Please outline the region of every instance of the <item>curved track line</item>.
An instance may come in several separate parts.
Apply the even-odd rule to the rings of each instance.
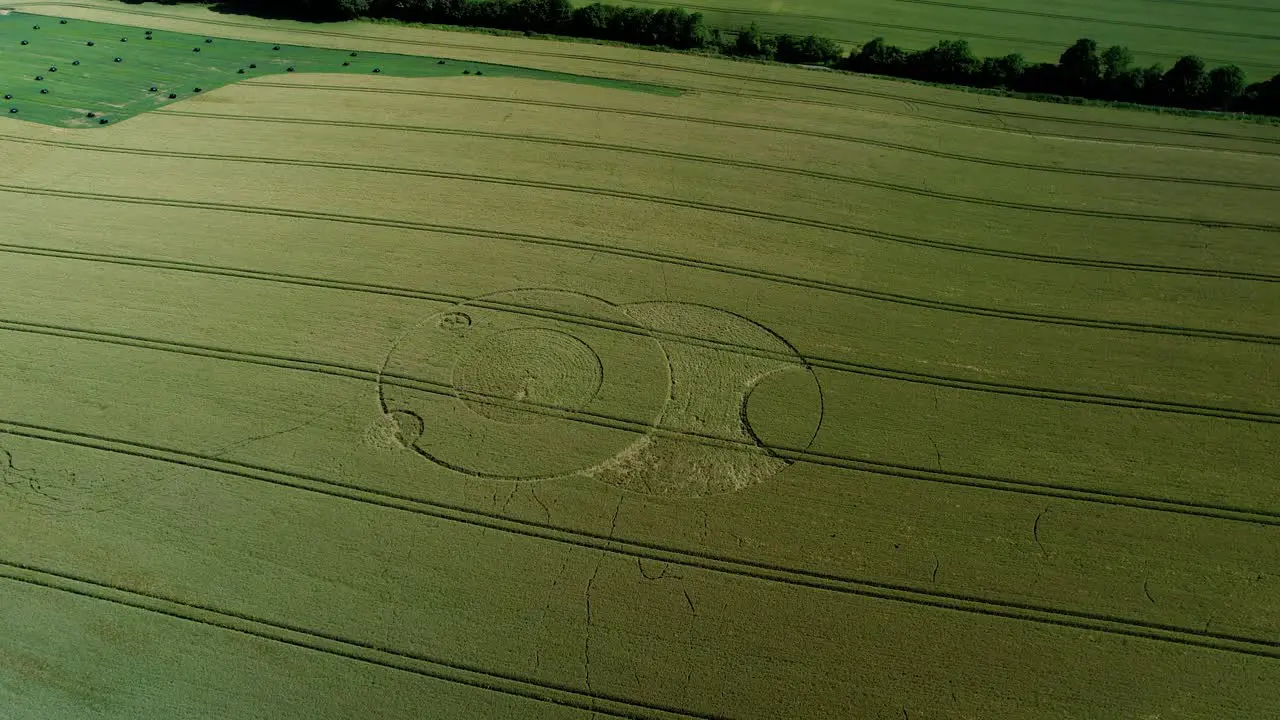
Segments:
[[[97,145],[64,141],[0,135],[0,141],[22,144],[135,156],[159,157],[360,171],[382,174],[396,174],[569,192],[626,199],[819,228],[879,239],[884,239],[872,229],[773,212],[593,186],[407,167],[290,158],[204,153]],[[1111,220],[1232,229],[1280,234],[1280,224],[1245,222],[1043,205],[942,192],[882,181],[804,170],[797,171],[765,164],[722,160],[712,157],[683,154],[686,161],[754,169],[835,181],[858,186],[935,200],[1030,212]],[[633,154],[653,154],[640,149]],[[664,153],[668,158],[676,153]]]
[[[444,47],[471,51],[507,52],[527,56],[579,60],[632,67],[646,67],[660,70],[804,89],[813,89],[846,95],[877,97],[900,101],[903,97],[893,94],[814,83],[792,81],[689,68],[655,62],[609,58],[590,55],[530,50],[504,50],[480,47],[463,43],[427,42],[314,29],[290,28],[288,32],[309,35],[421,47]],[[1280,144],[1280,138],[1258,138],[1208,131],[1156,128],[1140,125],[1074,118],[1064,118],[1012,111],[999,111],[962,104],[912,98],[918,104],[995,116],[1014,117],[1087,126],[1132,128],[1150,133],[1154,131],[1203,137],[1226,137],[1238,140]],[[258,30],[270,29],[260,24],[214,19],[196,19],[164,13],[118,8],[105,9],[98,6],[66,2],[32,3],[54,7],[77,7],[123,14]],[[1280,152],[1238,151],[1264,155],[1280,155]],[[1201,146],[1187,146],[1196,149],[1214,149]],[[1089,138],[1105,142],[1107,138]]]
[[[475,392],[460,392],[447,385],[398,374],[382,374],[377,370],[270,354],[245,352],[206,345],[172,341],[40,323],[0,320],[0,330],[121,346],[284,369],[386,384],[444,397],[458,397],[503,408],[642,435],[656,434],[714,447],[756,452],[762,448],[750,442],[703,433],[674,431],[635,420],[526,401],[516,401]],[[979,473],[957,472],[805,449],[766,445],[763,449],[784,459],[889,477],[1074,500],[1280,527],[1280,511],[1268,511],[1220,504],[1191,502],[1159,497],[1098,490],[1055,483],[1043,483]]]
[[[96,263],[104,263],[315,288],[416,299],[447,304],[467,303],[492,309],[644,336],[657,336],[666,341],[686,343],[717,350],[784,361],[792,358],[749,346],[695,336],[624,325],[607,319],[510,303],[389,285],[363,283],[346,280],[146,257],[108,254],[0,243],[0,252]],[[798,352],[808,365],[834,371],[920,384],[979,392],[1056,401],[1274,424],[1280,424],[1280,413],[1176,402],[985,381],[908,371],[805,354]]]
[[[697,714],[667,706],[643,702],[518,675],[491,671],[467,664],[279,621],[274,621],[241,612],[136,589],[30,564],[0,559],[0,578],[128,607],[331,655],[493,692],[556,705],[563,705],[614,717],[641,720],[676,717],[715,720],[724,716]]]
[[[351,86],[323,85],[299,83],[280,84],[264,82],[242,83],[250,87],[259,85],[280,88],[448,98],[552,108],[638,117],[743,129],[837,141],[988,166],[1083,176],[1272,191],[1280,191],[1280,185],[1224,180],[1194,178],[1063,167],[1057,165],[999,160],[902,144],[843,134],[647,111],[630,110],[557,102],[470,94],[400,89],[380,89]],[[333,121],[267,116],[232,115],[178,110],[162,108],[151,112],[155,114],[230,120],[240,119],[264,122],[294,122],[298,124],[337,124],[341,126],[412,129],[420,127],[382,123],[361,123],[354,121]],[[753,98],[786,101],[790,99],[763,95],[745,95]],[[477,131],[456,130],[457,135],[475,131],[478,136],[486,135]],[[492,133],[504,137],[540,137]],[[435,128],[423,128],[419,131],[435,131]],[[561,140],[570,143],[587,141]]]
[[[1262,334],[1156,324],[1103,320],[998,309],[940,301],[860,288],[829,282],[679,256],[546,236],[419,222],[322,212],[200,201],[174,200],[14,186],[0,184],[0,192],[150,206],[210,210],[323,221],[441,233],[492,240],[500,240],[552,247],[569,248],[718,272],[737,277],[756,279],[892,303],[978,316],[1047,324],[1268,345],[1280,345],[1280,337]]]
[[[852,578],[635,540],[577,530],[482,511],[273,468],[206,457],[159,446],[0,420],[0,432],[22,437],[94,449],[137,458],[148,459],[286,487],[512,534],[605,552],[630,559],[646,559],[774,583],[914,605],[1179,644],[1259,657],[1280,658],[1280,642],[1085,611],[1040,606],[1033,603],[1001,601],[966,594],[922,589],[907,585]]]

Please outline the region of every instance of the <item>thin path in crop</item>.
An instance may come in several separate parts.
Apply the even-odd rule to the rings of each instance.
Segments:
[[[444,681],[557,706],[567,706],[605,716],[635,720],[665,720],[671,718],[718,720],[726,716],[701,713],[516,674],[502,672],[433,655],[394,647],[344,634],[323,631],[282,620],[275,620],[188,599],[181,599],[152,590],[145,590],[30,563],[0,558],[0,578],[88,599],[182,620],[287,645]]]
[[[1202,328],[1108,320],[999,309],[921,298],[687,257],[556,237],[414,221],[253,205],[85,192],[0,184],[0,192],[157,207],[172,207],[313,220],[437,233],[542,246],[586,250],[622,257],[712,271],[736,277],[754,279],[897,304],[976,316],[1046,324],[1266,345],[1280,345],[1280,336]],[[1211,274],[1207,271],[1180,272],[1172,268],[1161,268],[1162,272],[1255,280],[1259,278],[1221,272]],[[1143,269],[1150,266],[1111,263],[1100,266],[1121,269]],[[1270,283],[1280,279],[1264,276]]]
[[[765,84],[799,89],[824,91],[850,96],[863,96],[902,101],[904,96],[892,93],[819,83],[770,78],[631,59],[610,58],[587,54],[532,50],[507,51],[462,43],[430,42],[331,30],[288,28],[287,32],[306,35],[411,46],[416,48],[443,47],[469,51],[516,52],[522,56],[577,60],[630,67],[645,67],[657,70],[733,80],[739,82]],[[1085,126],[1136,129],[1147,133],[1162,132],[1200,137],[1224,137],[1244,141],[1280,145],[1280,137],[1273,138],[1180,128],[1162,128],[1145,125],[1081,118],[1071,118],[1008,110],[995,110],[972,105],[911,97],[915,104],[1003,117],[1012,117]],[[113,7],[108,10],[114,13],[260,31],[272,29],[262,23],[241,22],[222,18],[193,18],[158,12]],[[67,2],[34,2],[30,4],[46,7],[74,7],[103,11],[101,6]],[[1242,151],[1265,155],[1280,155],[1279,148],[1274,152]],[[1198,149],[1215,149],[1202,146],[1189,146]],[[1108,138],[1090,138],[1104,141]]]
[[[690,344],[720,351],[789,362],[796,358],[788,354],[694,335],[652,330],[607,319],[509,302],[430,291],[402,286],[364,283],[341,279],[132,255],[124,255],[0,243],[0,252],[58,259],[191,273],[199,275],[421,300],[449,305],[465,303],[512,313],[588,326],[615,332],[657,337],[663,340]],[[1254,410],[1157,400],[1136,397],[996,382],[910,371],[813,355],[802,355],[803,362],[810,367],[851,374],[984,393],[1073,403],[1280,425],[1280,412]]]
[[[632,419],[578,410],[568,410],[547,404],[510,400],[493,395],[458,390],[448,385],[400,374],[385,373],[380,370],[280,355],[250,352],[207,345],[42,323],[0,319],[0,331],[55,337],[318,374],[384,384],[449,398],[465,397],[469,401],[640,435],[651,434],[679,439],[706,446],[754,452],[762,450],[782,459],[882,476],[1036,496],[1056,498],[1280,527],[1280,512],[1218,503],[1195,502],[1158,496],[1108,491],[1064,484],[1009,478],[990,474],[951,471],[835,453],[757,443],[703,433],[670,430]]]
[[[884,239],[884,234],[874,229],[767,211],[601,187],[543,181],[506,176],[485,175],[407,167],[291,158],[192,152],[102,145],[4,135],[0,135],[0,141],[23,144],[127,155],[350,170],[387,174],[397,174],[554,190],[642,201],[831,230],[876,239]],[[1280,224],[1260,223],[1066,207],[1009,201],[930,190],[899,184],[817,171],[797,170],[760,163],[722,159],[706,156],[596,143],[557,142],[561,147],[589,145],[594,149],[641,154],[704,164],[712,164],[808,177],[937,200],[1031,212],[1137,222],[1232,229],[1280,234]],[[914,237],[917,243],[937,242]]]
[[[261,81],[243,84],[284,89],[350,92],[380,95],[403,95],[442,98],[571,110],[594,114],[600,113],[749,130],[836,141],[987,166],[1081,176],[1270,191],[1280,192],[1280,184],[1150,174],[1067,167],[1051,164],[1002,160],[886,141],[853,135],[687,115],[615,108],[562,102],[452,92],[298,83],[275,83]],[[239,119],[263,122],[293,122],[299,124],[337,124],[341,126],[409,129],[419,127],[400,124],[271,116],[245,115],[169,109],[158,109],[155,114],[228,120]],[[770,96],[759,96],[771,100],[788,100]]]
[[[1243,655],[1280,659],[1280,641],[1080,610],[1047,606],[1024,601],[1009,601],[796,568],[618,536],[614,531],[606,535],[474,509],[463,505],[444,503],[308,474],[211,457],[157,445],[0,419],[0,433],[199,469],[248,480],[257,481],[530,538],[600,551],[629,559],[645,559],[714,572],[725,575],[916,606],[948,610],[1209,649]]]

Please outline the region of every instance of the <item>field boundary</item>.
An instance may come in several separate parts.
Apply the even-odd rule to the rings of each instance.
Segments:
[[[541,318],[586,325],[612,331],[659,337],[669,341],[686,343],[718,350],[784,360],[758,348],[693,336],[630,326],[588,316],[405,287],[355,282],[346,280],[137,256],[129,256],[0,243],[0,252],[96,263],[105,263],[315,288],[407,298],[447,304],[466,303]],[[1272,424],[1280,424],[1280,412],[1252,410],[1174,402],[1132,397],[984,381],[902,370],[797,352],[805,364],[822,369],[906,382],[994,394],[1112,407]]]
[[[941,470],[839,454],[753,443],[701,433],[673,431],[633,420],[577,410],[573,411],[528,401],[513,401],[477,393],[468,393],[472,400],[621,431],[643,434],[654,433],[714,447],[751,450],[762,448],[783,459],[897,478],[1134,508],[1280,527],[1280,512],[1132,494],[1007,478],[987,474]],[[199,344],[146,338],[140,336],[82,329],[68,326],[0,319],[0,330],[137,348],[325,375],[392,385],[421,392],[457,398],[455,389],[441,384],[401,375],[384,375],[379,370],[275,355],[234,350]]]
[[[925,590],[905,585],[847,578],[837,575],[789,568],[646,542],[618,538],[612,531],[607,535],[566,528],[378,490],[300,473],[204,456],[148,444],[21,423],[0,419],[0,433],[159,461],[272,484],[517,535],[596,550],[631,559],[647,559],[739,577],[920,606],[1171,643],[1257,657],[1280,658],[1280,642],[1089,612],[1045,607],[1030,603],[999,601],[964,594]]]
[[[850,296],[955,313],[1045,324],[1080,327],[1111,331],[1124,331],[1265,345],[1280,345],[1280,336],[1219,330],[1083,318],[995,309],[926,299],[860,288],[841,284],[680,256],[547,236],[497,231],[412,221],[238,204],[166,199],[37,188],[0,184],[0,192],[160,207],[174,207],[303,219],[451,234],[459,236],[592,251],[612,255],[713,271],[729,275],[827,291]],[[1234,273],[1218,273],[1215,277],[1234,277]],[[1120,265],[1119,269],[1134,269]]]
[[[209,626],[254,637],[479,689],[630,720],[655,720],[675,717],[720,720],[723,716],[702,714],[522,676],[498,672],[440,658],[278,621],[272,621],[244,613],[130,588],[36,565],[0,559],[0,578]]]
[[[588,55],[531,50],[499,50],[495,52],[515,52],[527,56],[580,60],[635,67],[647,67],[660,70],[812,90],[818,90],[848,95],[886,98],[901,102],[902,96],[872,90],[738,74],[705,69],[688,68],[660,63]],[[910,100],[918,104],[995,116],[1011,117],[1088,126],[1112,127],[1204,137],[1227,137],[1238,140],[1280,145],[1280,138],[1246,136],[1185,128],[1164,128],[1101,120],[1049,116],[1013,110],[1004,111],[945,101],[914,98]],[[12,3],[17,7],[28,5],[36,7],[69,7],[211,25],[270,31],[271,26],[213,18],[192,18],[173,14],[68,2],[25,2]],[[430,42],[309,28],[277,28],[280,32],[407,45],[418,47],[427,45],[472,51],[492,49],[462,43]],[[1275,152],[1256,152],[1261,155],[1280,155],[1279,149]],[[1191,146],[1196,149],[1213,149],[1200,146]],[[682,88],[689,91],[697,88]]]

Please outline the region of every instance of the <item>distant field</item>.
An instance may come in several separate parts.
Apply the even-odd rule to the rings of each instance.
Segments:
[[[1167,68],[1181,55],[1198,54],[1212,65],[1232,63],[1241,66],[1254,82],[1266,79],[1280,72],[1280,4],[1266,1],[1217,2],[1190,0],[1071,0],[1044,5],[1010,0],[989,0],[968,3],[937,0],[787,0],[725,0],[705,4],[681,4],[684,8],[704,13],[710,26],[736,30],[756,21],[764,31],[825,35],[855,46],[879,35],[906,48],[921,49],[945,39],[965,38],[979,55],[1003,55],[1015,51],[1034,61],[1056,61],[1063,50],[1081,36],[1093,38],[1103,47],[1115,44],[1129,46],[1140,64],[1160,62]],[[631,4],[660,7],[668,3],[640,1]]]
[[[23,718],[735,718],[1270,718],[1280,710],[1280,499],[1274,490],[1280,434],[1280,127],[1035,103],[863,77],[631,49],[359,23],[316,25],[103,1],[19,6],[49,25],[106,22],[325,59],[374,53],[531,68],[527,74],[437,77],[307,70],[230,82],[89,131],[4,114],[0,128],[0,716]],[[538,79],[535,71],[605,78],[617,85]]]

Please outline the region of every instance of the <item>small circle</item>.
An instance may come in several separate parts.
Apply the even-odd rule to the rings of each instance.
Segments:
[[[438,322],[438,326],[445,329],[460,330],[464,330],[472,325],[472,321],[471,316],[463,312],[450,312],[441,316]]]
[[[525,423],[538,417],[523,409],[504,407],[494,402],[508,401],[537,408],[550,407],[568,411],[578,410],[594,398],[603,383],[603,367],[600,359],[585,342],[563,331],[540,328],[519,328],[493,334],[478,343],[459,359],[453,370],[453,388],[458,397],[474,412],[495,421],[509,423]]]

